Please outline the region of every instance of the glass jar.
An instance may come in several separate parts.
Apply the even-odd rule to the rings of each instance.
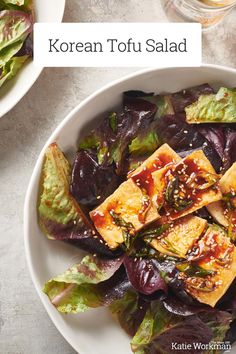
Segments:
[[[236,4],[236,0],[162,0],[162,5],[166,13],[170,20],[178,20],[178,16],[180,21],[187,21],[198,22],[202,24],[203,28],[208,28],[220,22],[223,18]]]

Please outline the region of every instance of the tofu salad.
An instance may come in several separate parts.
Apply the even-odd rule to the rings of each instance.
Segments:
[[[236,235],[236,89],[221,87],[217,92],[207,83],[175,93],[157,95],[140,91],[129,91],[124,93],[122,106],[115,111],[105,113],[96,128],[80,139],[71,165],[57,144],[53,143],[46,149],[40,183],[38,212],[41,229],[50,240],[62,241],[88,252],[79,264],[72,265],[63,273],[46,282],[43,290],[57,310],[63,313],[77,313],[105,305],[117,319],[122,327],[131,337],[131,349],[136,354],[169,354],[185,343],[184,353],[221,353],[225,350],[224,343],[233,343],[236,339],[236,251],[235,247]]]

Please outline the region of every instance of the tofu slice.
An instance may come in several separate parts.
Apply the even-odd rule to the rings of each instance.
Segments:
[[[176,221],[170,225],[170,228],[165,231],[161,238],[154,239],[151,243],[151,246],[160,252],[172,256],[182,258],[187,258],[186,255],[203,233],[207,226],[207,220],[194,216],[189,215]]]
[[[163,206],[165,211],[164,215],[170,220],[174,220],[191,213],[211,203],[222,199],[222,195],[219,188],[218,178],[219,178],[210,162],[206,157],[202,150],[194,152],[173,166],[169,167],[167,166],[160,170],[152,173],[154,184],[153,196],[152,199],[158,210]],[[206,179],[213,182],[209,184]],[[173,206],[176,200],[177,206]]]
[[[235,194],[236,194],[236,163],[234,163],[226,172],[220,180],[220,187],[223,195],[230,193]]]
[[[131,178],[143,172],[144,171],[151,173],[162,168],[168,164],[172,163],[176,163],[180,161],[181,157],[167,144],[164,144],[159,148],[148,158],[135,170],[130,172],[127,178]]]
[[[229,221],[225,214],[225,208],[223,203],[221,200],[210,204],[206,206],[207,208],[207,209],[216,222],[225,227],[228,228],[229,224]]]
[[[180,161],[182,159],[175,152],[174,150],[170,148],[168,144],[164,144],[158,149],[134,171],[127,176],[132,179],[136,185],[146,192],[150,197],[153,195],[154,185],[154,181],[152,175],[153,172],[161,169],[165,166],[169,166]]]
[[[147,197],[137,185],[130,179],[120,185],[116,191],[103,202],[103,203],[90,213],[90,217],[99,233],[111,249],[115,248],[120,244],[124,242],[124,234],[125,228],[117,225],[111,214],[114,213],[120,217],[123,223],[128,223],[132,224],[130,232],[134,234],[142,228],[160,217],[156,208],[152,205],[151,201],[147,202]],[[144,212],[145,212],[145,220],[141,218]],[[145,207],[146,212],[144,210]]]
[[[234,163],[227,171],[220,180],[219,183],[220,188],[223,196],[225,196],[230,195],[229,199],[231,203],[233,209],[236,208],[236,163]],[[229,211],[224,201],[219,201],[208,205],[207,208],[209,212],[215,220],[217,222],[227,228],[229,227],[233,220],[232,215],[232,210]],[[236,219],[235,221],[235,227],[236,225]]]
[[[115,225],[114,221],[110,214],[111,210],[120,215],[121,218],[127,223],[131,223],[133,226],[132,233],[135,233],[143,227],[156,220],[160,217],[156,208],[152,203],[151,199],[147,202],[150,189],[152,185],[152,177],[151,173],[167,164],[174,163],[182,159],[170,148],[168,144],[164,144],[158,149],[134,171],[128,175],[129,179],[125,182],[109,197],[97,208],[89,214],[96,228],[110,248],[115,248],[120,244],[124,242],[124,228]],[[142,221],[142,214],[143,210],[144,212],[144,217]],[[144,211],[146,205],[146,211]]]
[[[203,256],[202,260],[198,261],[198,265],[204,269],[213,271],[216,273],[203,278],[188,278],[185,282],[186,291],[188,292],[199,301],[214,307],[216,304],[225,293],[235,278],[236,274],[236,251],[235,247],[231,242],[225,231],[216,225],[211,225],[208,229],[203,238],[198,241],[199,248],[205,250],[205,257]]]

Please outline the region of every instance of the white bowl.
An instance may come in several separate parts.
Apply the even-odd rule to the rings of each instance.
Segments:
[[[97,91],[78,106],[63,120],[47,142],[38,159],[28,188],[25,202],[24,219],[25,247],[28,264],[34,284],[43,303],[49,315],[57,328],[74,349],[81,354],[127,354],[131,353],[129,342],[129,338],[112,318],[107,310],[103,308],[89,311],[83,314],[73,315],[62,315],[55,310],[41,290],[44,283],[53,276],[62,272],[75,262],[75,257],[79,255],[81,251],[71,246],[55,241],[48,240],[42,233],[38,225],[37,216],[37,206],[38,188],[43,156],[46,147],[55,140],[65,153],[75,151],[78,136],[84,126],[100,113],[111,109],[121,102],[123,91],[134,89],[157,92],[173,92],[185,88],[207,82],[212,85],[217,87],[221,85],[236,86],[236,70],[224,67],[209,65],[204,65],[199,68],[176,68],[154,69],[138,72],[114,82]]]
[[[34,65],[33,61],[29,61],[19,72],[16,77],[9,81],[4,86],[0,88],[0,118],[4,115],[18,103],[23,96],[24,96],[34,83],[40,74],[43,69]],[[36,22],[61,22],[63,17],[65,5],[65,0],[34,0]]]

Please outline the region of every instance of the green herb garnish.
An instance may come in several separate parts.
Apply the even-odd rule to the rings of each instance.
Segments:
[[[129,230],[134,229],[134,227],[131,222],[127,222],[120,216],[121,215],[117,213],[113,210],[110,210],[109,213],[113,219],[115,223],[116,226],[117,224],[117,226],[125,228]]]
[[[197,265],[194,265],[190,263],[188,263],[184,262],[186,263],[181,263],[176,266],[177,269],[185,274],[190,277],[205,277],[211,275],[211,276],[215,274],[215,272],[214,271],[205,269]]]
[[[165,199],[168,204],[175,210],[177,211],[181,211],[185,209],[193,204],[193,201],[191,200],[185,199],[181,199],[179,195],[178,196],[179,190],[179,178],[177,177],[175,177],[167,183],[167,185],[165,193]]]
[[[168,203],[173,204],[174,202],[174,194],[177,189],[178,191],[179,183],[179,179],[176,177],[171,180],[168,181],[165,193],[165,199]]]
[[[167,224],[164,224],[154,229],[150,229],[146,230],[141,233],[140,232],[140,237],[143,237],[146,241],[146,238],[150,239],[159,237],[160,236],[171,226]]]
[[[116,135],[118,128],[117,114],[116,112],[112,112],[111,114],[110,112],[109,119],[109,124],[112,130]]]

